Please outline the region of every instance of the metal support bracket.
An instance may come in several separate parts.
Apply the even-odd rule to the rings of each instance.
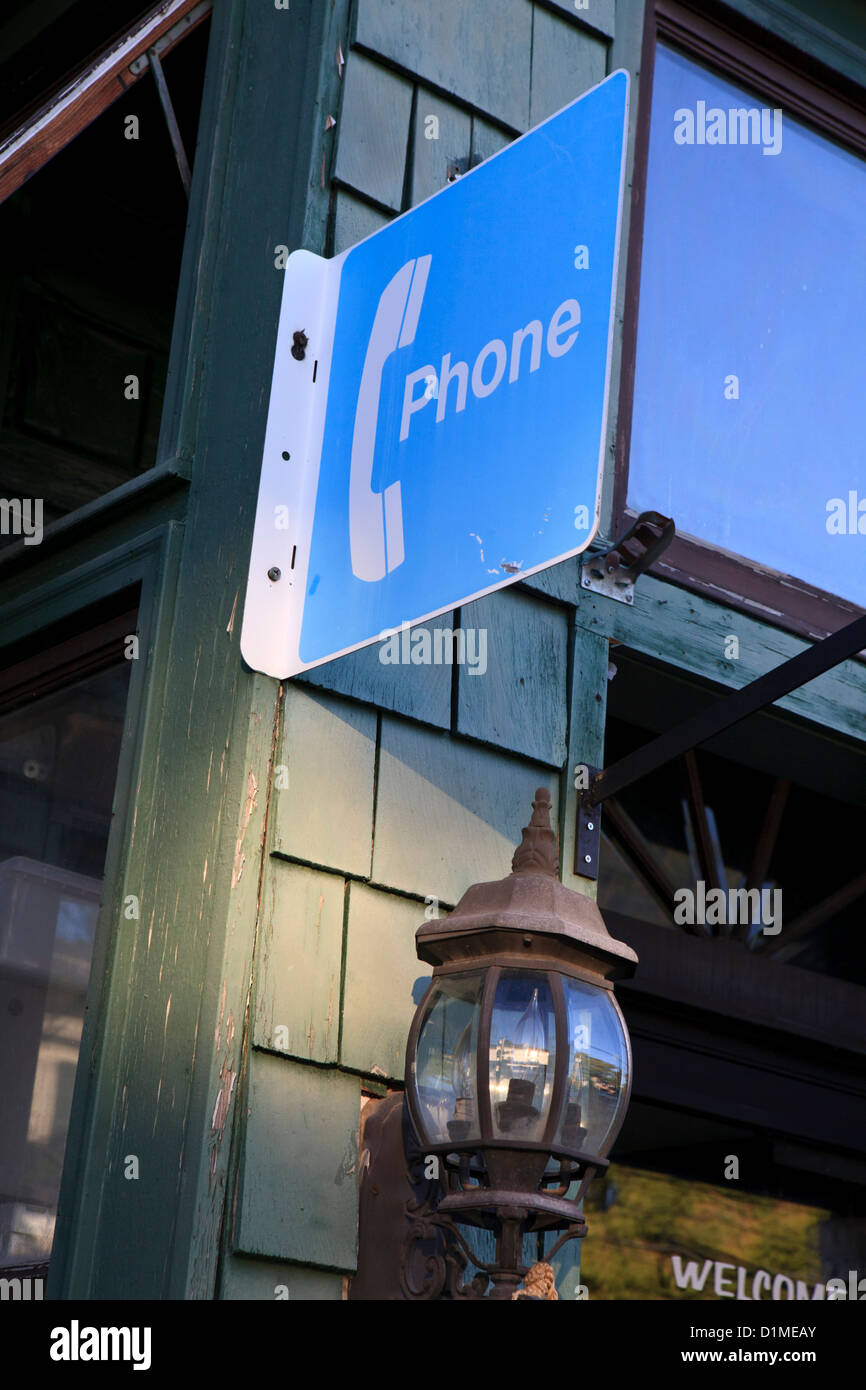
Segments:
[[[675,526],[673,520],[657,512],[649,511],[640,514],[632,525],[607,553],[590,554],[583,563],[581,575],[581,586],[619,602],[630,604],[634,602],[634,586],[639,575],[646,571],[671,542],[675,534]]]
[[[158,95],[174,151],[176,160],[186,196],[189,200],[191,184],[191,173],[176,116],[171,100],[160,59],[155,46],[146,51],[154,78]]]
[[[587,803],[587,789],[579,791],[577,810],[577,828],[575,842],[574,873],[579,876],[596,880],[598,876],[598,870],[600,846],[601,808]],[[587,770],[591,784],[600,769],[587,764],[582,764]]]

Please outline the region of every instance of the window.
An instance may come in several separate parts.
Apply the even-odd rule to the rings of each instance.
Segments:
[[[0,675],[0,1046],[4,1060],[4,1083],[0,1097],[0,1268],[42,1266],[50,1253],[97,921],[131,664],[124,656],[125,638],[135,632],[135,611],[126,611],[93,626],[86,632],[39,648]]]
[[[646,149],[638,303],[632,315],[633,389],[630,424],[620,436],[619,518],[653,508],[674,517],[679,536],[659,567],[696,589],[735,596],[814,636],[836,629],[866,597],[866,399],[862,387],[866,278],[861,231],[866,222],[866,104],[839,96],[843,81],[809,82],[781,57],[782,44],[765,51],[671,0],[658,3],[650,104],[643,92]]]
[[[0,278],[0,543],[38,544],[43,527],[141,475],[154,466],[187,212],[187,199],[154,74],[152,52],[163,69],[187,158],[193,159],[207,47],[207,4],[177,0],[160,8],[163,19],[140,18],[129,35],[108,45],[108,55],[122,52],[121,60],[98,55],[0,143],[0,236],[4,248]],[[51,28],[38,47],[49,75],[59,36]],[[78,4],[66,14],[92,20],[93,5]],[[118,67],[108,86],[100,71]]]

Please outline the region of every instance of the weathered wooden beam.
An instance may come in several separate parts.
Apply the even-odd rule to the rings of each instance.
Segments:
[[[33,114],[0,145],[0,202],[5,200],[61,150],[140,78],[147,68],[135,62],[148,50],[152,49],[174,29],[179,30],[172,42],[177,42],[211,12],[211,0],[164,0],[139,19],[120,37],[98,52],[78,74],[54,92]],[[173,43],[164,43],[157,48],[161,55],[168,52]]]
[[[806,649],[745,687],[723,698],[594,776],[585,794],[586,804],[594,806],[685,752],[702,744],[861,651],[866,644],[866,614],[826,638]]]
[[[635,587],[633,604],[616,603],[581,586],[579,556],[523,579],[521,587],[576,606],[576,625],[619,642],[636,654],[642,654],[693,677],[733,690],[741,688],[808,647],[805,640],[782,628],[738,612],[724,603],[689,592],[650,573],[642,576]],[[823,731],[833,731],[864,744],[863,710],[866,699],[866,663],[860,655],[837,666],[777,701],[777,713],[797,715]],[[737,636],[737,657],[725,654],[731,636]],[[782,614],[773,613],[772,622],[783,621]]]

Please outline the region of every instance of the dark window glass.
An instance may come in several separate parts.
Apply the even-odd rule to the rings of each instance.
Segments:
[[[66,80],[109,41],[112,35],[119,34],[155,6],[142,0],[4,0],[0,32],[0,129],[9,130],[20,121],[22,111],[36,107],[44,101],[49,90]]]
[[[674,517],[679,531],[858,603],[866,603],[866,392],[862,389],[866,286],[863,229],[866,224],[866,166],[863,161],[757,98],[661,44],[656,49],[642,262],[628,501],[636,511],[654,508]]]
[[[4,1060],[4,1080],[0,1095],[0,1266],[32,1265],[49,1258],[101,891],[131,663],[122,662],[0,718],[0,1053]]]
[[[147,73],[0,207],[0,499],[22,505],[22,522],[6,507],[0,514],[0,546],[35,533],[36,518],[44,525],[119,486],[154,466],[188,205],[152,74]],[[164,56],[163,66],[190,164],[194,154],[209,28],[206,20]],[[138,117],[138,139],[126,139],[128,116]]]

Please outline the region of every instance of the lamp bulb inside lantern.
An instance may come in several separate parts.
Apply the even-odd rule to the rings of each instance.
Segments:
[[[510,1068],[513,1077],[535,1084],[544,1079],[548,1061],[545,1032],[538,1001],[538,987],[533,989],[531,999],[515,1028]]]
[[[466,1025],[461,1035],[455,1052],[452,1070],[452,1087],[455,1099],[453,1117],[448,1123],[448,1131],[454,1139],[465,1138],[475,1114],[473,1057],[472,1044],[472,1026],[471,1022]]]

